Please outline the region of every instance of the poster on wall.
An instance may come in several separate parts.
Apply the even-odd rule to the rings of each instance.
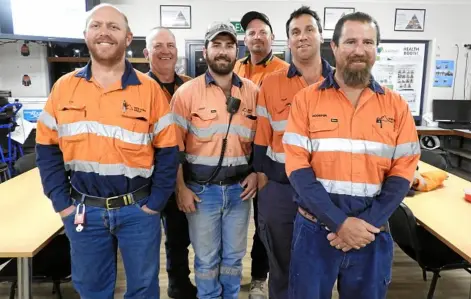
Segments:
[[[424,68],[426,61],[426,43],[410,43],[406,41],[402,43],[383,43],[379,45],[375,64],[372,70],[375,80],[381,84],[399,93],[408,103],[413,116],[420,116],[420,112],[423,95]]]
[[[453,85],[454,76],[455,70],[455,62],[452,60],[436,60],[435,73],[434,82],[433,86],[436,87],[452,87]]]

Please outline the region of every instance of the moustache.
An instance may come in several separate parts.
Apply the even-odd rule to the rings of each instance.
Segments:
[[[348,61],[349,63],[360,62],[368,63],[368,61],[367,57],[361,56],[354,56],[348,59]]]
[[[217,57],[216,56],[215,61],[224,60],[228,62],[232,62],[231,61],[227,56],[218,56],[220,57]]]

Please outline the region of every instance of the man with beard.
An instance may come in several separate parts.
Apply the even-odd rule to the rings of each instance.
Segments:
[[[278,71],[267,76],[262,84],[259,95],[257,107],[257,126],[254,151],[254,169],[258,174],[259,200],[258,205],[260,236],[267,250],[270,263],[269,287],[270,299],[288,299],[289,267],[292,235],[294,219],[297,212],[297,206],[293,200],[294,192],[285,171],[285,160],[282,139],[291,104],[296,93],[304,88],[328,77],[332,69],[328,62],[322,59],[320,55],[320,46],[323,42],[321,21],[317,13],[313,11],[308,7],[302,6],[291,14],[286,24],[286,31],[293,60],[289,69]]]
[[[275,71],[288,68],[288,63],[272,54],[272,45],[274,38],[272,27],[268,17],[264,14],[256,11],[250,11],[243,16],[241,20],[241,25],[245,32],[244,43],[249,51],[249,55],[242,59],[238,60],[233,71],[239,76],[250,80],[259,86],[267,75]],[[256,196],[253,201],[255,229],[251,254],[252,261],[251,268],[251,275],[252,279],[249,296],[249,299],[266,299],[265,283],[269,269],[267,252],[259,236],[258,215],[258,196]]]
[[[231,23],[215,23],[209,27],[205,37],[205,46],[203,53],[209,68],[206,73],[185,84],[176,91],[171,104],[178,130],[179,145],[182,156],[180,168],[178,172],[176,194],[179,208],[186,213],[189,225],[190,238],[195,254],[195,276],[199,299],[218,298],[237,299],[240,289],[242,266],[242,259],[246,254],[248,225],[251,206],[251,199],[255,196],[257,188],[257,175],[252,171],[251,156],[253,139],[256,127],[256,118],[255,114],[257,93],[257,86],[247,79],[241,78],[232,72],[237,56],[237,37],[235,29]]]
[[[94,299],[113,299],[116,280],[116,246],[119,247],[124,265],[127,284],[125,298],[160,298],[158,277],[160,249],[160,213],[175,187],[178,164],[178,153],[175,127],[167,99],[157,84],[145,74],[135,71],[125,57],[125,49],[131,43],[132,35],[125,15],[110,4],[103,4],[92,9],[87,17],[84,38],[91,55],[91,60],[86,67],[63,76],[55,84],[37,124],[37,162],[45,194],[51,199],[54,209],[60,214],[71,246],[72,278],[75,287],[81,298]]]
[[[380,40],[380,32],[377,22],[365,13],[357,12],[343,17],[336,24],[331,45],[337,65],[336,70],[323,81],[300,91],[294,99],[283,140],[286,157],[286,172],[296,193],[296,200],[299,205],[294,227],[289,290],[291,299],[331,299],[333,286],[336,280],[340,298],[371,299],[384,299],[391,279],[393,243],[388,227],[388,218],[396,209],[407,193],[420,156],[420,148],[413,118],[407,102],[398,94],[378,84],[371,75],[371,69],[375,61],[377,46]]]
[[[169,279],[167,293],[170,298],[185,299],[189,299],[196,298],[196,288],[189,279],[190,271],[188,257],[188,247],[190,244],[187,219],[184,213],[178,209],[174,192],[169,199],[165,208],[162,212],[162,217],[166,238],[165,246],[167,258],[167,271]],[[145,57],[150,63],[150,70],[147,74],[158,83],[164,92],[169,103],[176,89],[192,78],[182,75],[176,75],[175,68],[178,56],[175,37],[169,29],[163,28],[153,28],[146,38],[146,47],[143,51]]]

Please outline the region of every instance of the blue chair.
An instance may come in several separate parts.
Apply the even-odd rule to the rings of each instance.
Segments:
[[[20,144],[13,140],[12,141],[11,135],[17,126],[16,120],[17,114],[22,108],[22,104],[16,101],[13,103],[9,103],[0,107],[0,162],[4,163],[8,165],[8,174],[11,178],[15,173],[13,165],[17,159],[23,156],[23,150]]]

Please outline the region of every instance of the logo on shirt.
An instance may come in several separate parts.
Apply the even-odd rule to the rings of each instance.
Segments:
[[[394,118],[389,117],[385,115],[384,115],[380,117],[377,117],[376,119],[376,123],[385,123],[385,122],[389,123],[393,123],[395,122]]]
[[[128,110],[133,111],[137,113],[142,113],[147,111],[143,108],[142,108],[135,106],[130,105],[128,102],[124,101],[123,102],[123,111],[124,111]]]
[[[327,114],[313,114],[312,117],[317,117],[315,118],[320,117],[327,117]]]
[[[380,117],[377,117],[376,119],[376,123],[380,125],[380,129],[381,128],[383,127],[383,123],[389,123],[394,124],[395,120],[394,118],[389,117],[385,115],[384,115]]]

